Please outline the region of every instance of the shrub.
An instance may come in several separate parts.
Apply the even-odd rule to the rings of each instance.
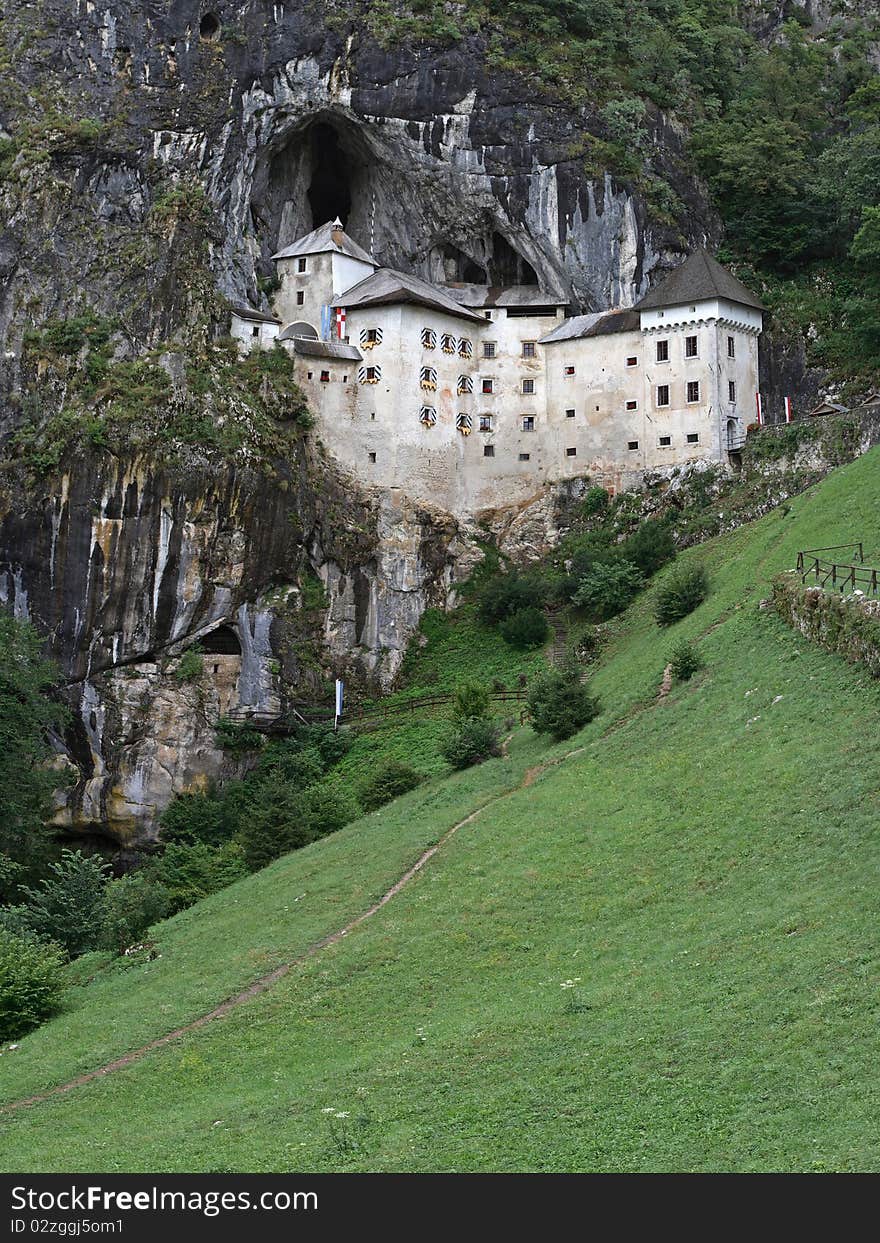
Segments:
[[[357,816],[358,810],[352,798],[343,790],[331,785],[296,786],[277,774],[257,785],[247,817],[243,820],[238,836],[246,865],[252,871],[258,870],[282,855],[307,845],[321,837],[342,827]]]
[[[63,995],[62,950],[53,944],[43,944],[32,938],[19,937],[0,927],[0,1041],[14,1040],[37,1026],[58,1009]]]
[[[164,887],[168,896],[170,913],[181,910],[247,875],[248,870],[244,862],[242,848],[235,842],[227,842],[217,848],[197,841],[191,844],[168,844],[162,854],[149,861],[142,870],[148,881]]]
[[[687,681],[704,665],[703,659],[693,644],[687,641],[682,641],[670,652],[669,663],[674,678],[679,681]]]
[[[173,799],[161,816],[160,822],[161,838],[164,843],[185,843],[204,842],[214,846],[231,839],[237,829],[236,801],[232,797],[232,786],[220,796],[206,793],[180,795]]]
[[[587,661],[593,658],[598,651],[599,639],[597,628],[592,625],[585,625],[575,632],[572,639],[572,648],[575,659],[579,661]]]
[[[413,789],[422,782],[422,775],[409,766],[399,761],[390,760],[369,777],[360,789],[360,802],[365,811],[376,810],[399,796]]]
[[[31,926],[38,935],[59,943],[72,958],[86,950],[97,948],[100,942],[104,893],[108,871],[107,865],[98,858],[85,856],[81,852],[64,849],[59,862],[49,864],[49,874],[35,889],[23,888],[22,892],[30,912],[29,917]]]
[[[582,513],[586,518],[602,514],[607,510],[610,502],[609,495],[605,489],[597,485],[589,488],[584,495],[581,506]]]
[[[517,611],[500,623],[499,630],[505,641],[514,647],[523,650],[541,646],[547,639],[549,627],[546,617],[538,608],[528,607]]]
[[[671,531],[666,523],[655,519],[649,519],[641,524],[635,533],[628,538],[621,546],[621,554],[628,561],[632,562],[648,578],[675,556],[675,542]]]
[[[708,579],[705,567],[699,563],[677,569],[661,586],[658,592],[654,610],[657,623],[662,626],[669,625],[690,614],[708,595]]]
[[[539,574],[527,574],[521,575],[514,571],[491,578],[480,594],[478,609],[480,620],[487,624],[496,624],[512,614],[524,608],[541,606],[547,599],[547,584]]]
[[[203,653],[201,647],[194,645],[184,652],[180,658],[174,673],[176,680],[180,683],[191,681],[201,676],[204,666]]]
[[[238,725],[226,718],[219,718],[215,725],[215,741],[218,748],[233,754],[243,754],[260,750],[263,746],[265,741],[264,737],[260,732],[245,725]]]
[[[473,718],[462,722],[458,728],[448,736],[441,748],[441,753],[446,761],[455,769],[464,769],[501,754],[499,729],[494,721],[484,718]]]
[[[118,953],[140,940],[148,928],[169,913],[172,900],[170,892],[164,885],[152,882],[140,871],[109,882],[104,891],[103,916],[100,947]]]
[[[454,721],[461,722],[468,719],[485,718],[489,716],[489,693],[483,685],[478,682],[471,680],[459,684],[456,688],[454,693],[452,710]]]
[[[624,610],[644,584],[641,571],[629,561],[622,560],[605,564],[597,563],[582,580],[573,598],[574,604],[585,609],[600,620],[615,616]]]
[[[537,680],[530,689],[527,700],[533,729],[537,732],[549,734],[557,742],[569,737],[596,717],[599,711],[598,701],[581,681],[577,667],[568,666],[562,669],[550,671]]]

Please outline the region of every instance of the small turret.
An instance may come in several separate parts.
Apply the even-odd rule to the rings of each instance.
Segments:
[[[336,247],[341,249],[344,243],[345,237],[341,220],[337,217],[333,222],[331,226],[330,236],[333,243]]]

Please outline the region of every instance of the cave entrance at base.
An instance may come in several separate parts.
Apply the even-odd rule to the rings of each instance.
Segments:
[[[205,655],[230,655],[241,656],[241,647],[238,637],[232,627],[224,624],[209,632],[200,639],[199,645]]]
[[[338,131],[326,122],[319,122],[310,129],[308,136],[311,159],[311,177],[307,197],[311,211],[313,228],[338,217],[345,227],[350,216],[352,204],[350,157],[341,145]]]

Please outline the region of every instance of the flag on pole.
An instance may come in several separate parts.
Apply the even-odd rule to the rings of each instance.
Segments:
[[[337,335],[340,340],[343,340],[345,335],[346,315],[345,307],[338,307],[335,312],[336,316],[336,323]]]
[[[760,392],[756,392],[756,408],[757,424],[759,427],[763,426],[763,415],[762,398]]]
[[[784,399],[785,415],[785,420],[786,424],[790,424],[792,421],[792,413],[791,398],[787,395]]]
[[[321,308],[321,339],[328,342],[330,338],[331,314],[331,308],[328,304]]]
[[[339,723],[342,717],[343,710],[344,690],[344,682],[340,679],[336,679],[335,686],[335,711],[334,730],[338,729]]]

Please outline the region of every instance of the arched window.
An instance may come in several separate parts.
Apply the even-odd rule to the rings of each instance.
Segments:
[[[358,368],[358,381],[362,384],[373,384],[378,383],[381,378],[381,368],[377,364],[372,366],[362,366]]]
[[[467,375],[459,375],[458,380],[457,391],[458,395],[467,395],[473,393],[473,381],[471,377]]]
[[[423,390],[430,391],[435,391],[437,388],[437,371],[432,367],[422,367],[420,373],[420,385]]]
[[[436,334],[434,330],[429,328],[424,328],[421,333],[421,343],[423,348],[430,349],[436,348]]]
[[[433,428],[437,420],[436,410],[430,406],[423,406],[420,411],[419,418],[420,423],[427,428]]]
[[[383,332],[381,328],[365,328],[360,330],[359,339],[361,348],[367,350],[371,349],[375,346],[381,344],[383,337]]]
[[[466,413],[458,413],[456,421],[456,429],[464,436],[469,436],[472,430],[472,418],[470,414]]]
[[[458,345],[458,352],[460,357],[464,359],[470,359],[473,353],[472,342],[466,338],[460,338]]]
[[[444,333],[441,337],[441,349],[446,354],[455,354],[457,346],[456,338],[452,334]]]

